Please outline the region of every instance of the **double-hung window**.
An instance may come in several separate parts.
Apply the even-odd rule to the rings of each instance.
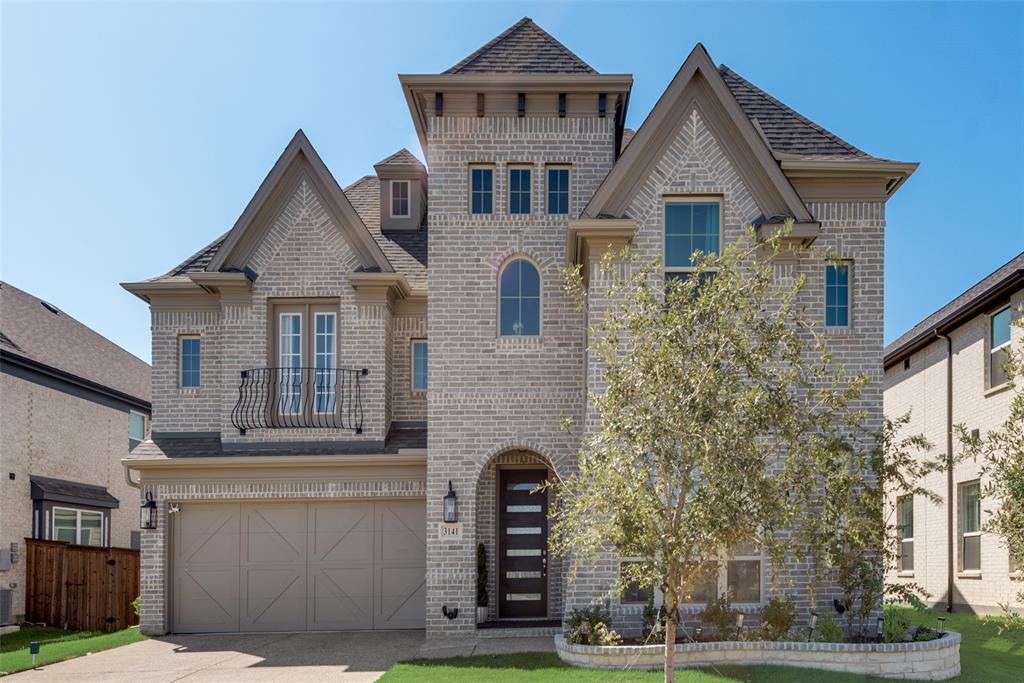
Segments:
[[[693,257],[696,251],[706,255],[713,255],[719,253],[721,238],[721,202],[718,198],[678,197],[667,197],[664,204],[664,254],[663,263],[666,282],[675,279],[686,280],[697,267]]]
[[[547,214],[552,215],[567,215],[569,211],[570,183],[570,167],[562,165],[547,167]]]
[[[470,167],[470,183],[471,193],[470,210],[473,215],[489,215],[493,213],[494,175],[494,170],[492,166],[475,165]]]
[[[196,389],[200,388],[201,370],[201,340],[199,336],[187,335],[179,338],[179,386],[183,389]]]
[[[1005,366],[1009,353],[1011,338],[1011,307],[1007,306],[990,317],[989,354],[989,387],[997,387],[1007,382],[1008,378]]]
[[[412,392],[426,392],[428,388],[428,345],[426,340],[413,340],[411,344],[412,368]]]
[[[338,323],[337,304],[278,304],[275,308],[276,313],[275,350],[277,364],[278,404],[278,414],[291,416],[306,414],[334,414],[337,408],[337,367]]]
[[[407,180],[392,180],[390,184],[391,192],[391,217],[408,217],[410,214],[410,200],[409,196],[410,188],[410,182]]]
[[[129,412],[129,451],[133,450],[145,439],[146,427],[146,418],[145,414],[133,410]]]
[[[850,264],[846,262],[826,263],[825,272],[825,325],[829,328],[846,328],[850,326],[850,305],[851,299],[850,276]]]
[[[759,548],[753,544],[742,544],[732,549],[723,560],[705,560],[697,579],[686,591],[684,602],[694,604],[705,604],[724,593],[728,593],[731,601],[737,603],[756,604],[761,602],[763,578],[763,559]]]
[[[914,568],[914,500],[912,495],[900,497],[897,501],[897,529],[899,546],[898,559],[898,572],[912,572]]]
[[[52,525],[51,540],[62,541],[76,544],[98,546],[103,546],[103,513],[98,511],[91,511],[60,507],[54,507],[52,511]]]
[[[960,554],[960,570],[964,572],[977,572],[981,570],[981,499],[980,482],[974,482],[960,484],[960,519],[961,531]]]
[[[531,213],[531,193],[532,173],[531,168],[522,166],[512,166],[509,170],[509,213],[515,215],[526,215]]]

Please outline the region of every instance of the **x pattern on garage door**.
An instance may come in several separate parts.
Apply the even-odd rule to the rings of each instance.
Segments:
[[[341,630],[423,628],[425,624],[425,514],[423,501],[344,502],[261,504],[185,504],[173,520],[174,631],[180,632]]]

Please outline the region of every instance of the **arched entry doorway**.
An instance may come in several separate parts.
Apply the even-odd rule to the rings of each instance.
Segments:
[[[494,456],[482,470],[477,487],[477,540],[485,547],[487,575],[487,621],[560,619],[563,595],[561,561],[548,553],[549,514],[553,495],[550,491],[535,492],[540,484],[557,476],[549,460],[533,451],[517,449],[505,451]]]

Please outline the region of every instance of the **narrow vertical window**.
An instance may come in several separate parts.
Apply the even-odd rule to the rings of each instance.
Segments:
[[[423,392],[427,391],[428,385],[428,343],[424,340],[414,340],[412,343],[412,390],[415,392]]]
[[[979,482],[973,482],[960,485],[960,519],[961,523],[960,564],[961,572],[981,571],[981,555],[980,551],[981,535],[981,495]]]
[[[302,402],[302,378],[301,374],[302,360],[302,315],[298,313],[282,313],[280,317],[279,330],[279,358],[280,410],[282,414],[294,415],[300,413]]]
[[[536,336],[540,334],[540,276],[535,266],[526,258],[517,258],[508,263],[499,276],[500,299],[499,304],[499,332],[501,336]]]
[[[547,167],[547,213],[553,215],[564,215],[569,213],[569,196],[570,168],[563,166]]]
[[[179,356],[180,364],[179,372],[180,376],[179,381],[180,387],[184,389],[200,388],[201,372],[201,339],[197,336],[186,336],[180,338]]]
[[[493,213],[493,167],[471,167],[470,171],[471,181],[471,214],[488,215]]]
[[[133,451],[145,438],[146,422],[146,416],[142,413],[134,411],[129,411],[129,451]]]
[[[315,316],[315,366],[314,371],[315,409],[317,413],[334,413],[336,404],[336,363],[335,359],[336,349],[336,314],[317,312]]]
[[[719,201],[695,200],[684,198],[670,198],[665,200],[664,211],[664,268],[666,281],[677,279],[686,280],[695,269],[696,265],[693,256],[697,251],[705,255],[714,255],[719,252],[721,237],[721,205]]]
[[[509,214],[531,214],[531,185],[532,173],[530,168],[524,167],[511,167],[509,171]]]
[[[989,387],[997,387],[1007,382],[1009,378],[1006,371],[1005,364],[1008,358],[1011,338],[1011,308],[1007,306],[990,317]]]
[[[850,321],[850,268],[848,263],[826,264],[825,271],[825,321],[826,327],[849,327]]]
[[[743,603],[759,603],[761,599],[761,576],[762,560],[760,550],[754,544],[744,544],[733,549],[726,563],[726,589],[734,602]]]
[[[391,217],[406,217],[410,215],[410,208],[409,197],[410,185],[408,180],[391,180]]]
[[[902,572],[912,572],[914,568],[914,503],[913,496],[905,496],[898,499],[897,504],[897,529],[899,545],[898,564],[898,570]]]

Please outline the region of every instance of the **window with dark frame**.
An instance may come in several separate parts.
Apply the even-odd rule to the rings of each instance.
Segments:
[[[654,591],[653,586],[641,587],[637,581],[632,581],[625,586],[620,598],[620,603],[625,604],[646,604],[654,597]],[[628,560],[622,560],[621,568],[637,562]]]
[[[524,215],[531,213],[531,189],[532,171],[530,167],[512,166],[509,171],[509,214]]]
[[[476,166],[470,168],[471,182],[471,213],[477,215],[486,215],[493,214],[493,167]]]
[[[201,381],[201,339],[197,336],[181,336],[179,343],[179,356],[180,360],[179,381],[180,388],[187,389],[195,389],[200,387]]]
[[[426,340],[413,340],[412,345],[412,390],[415,392],[425,392],[428,388],[428,345]]]
[[[897,530],[899,538],[898,572],[912,572],[914,568],[914,506],[913,496],[901,496],[897,501]]]
[[[408,217],[410,214],[410,203],[409,198],[410,184],[408,180],[393,180],[391,183],[391,217]]]
[[[850,267],[848,263],[830,263],[825,266],[825,326],[832,328],[844,328],[850,326]]]
[[[989,387],[998,387],[1008,382],[1009,378],[1005,366],[1009,356],[1011,337],[1011,307],[1007,306],[990,317],[989,343]]]
[[[525,258],[516,258],[508,263],[502,270],[499,276],[499,336],[538,336],[540,332],[540,303],[541,287],[539,273],[535,265]]]
[[[961,531],[960,554],[960,570],[964,572],[976,572],[981,570],[981,527],[981,499],[980,482],[976,481],[960,485],[960,517]]]
[[[666,282],[675,279],[686,280],[695,269],[695,263],[692,258],[694,252],[699,251],[706,255],[717,254],[720,248],[721,222],[721,207],[719,202],[685,198],[666,198],[664,206],[664,253],[663,264]],[[710,272],[701,273],[702,282],[708,280],[715,275]]]
[[[129,452],[133,451],[145,438],[146,430],[146,418],[145,414],[131,410],[129,413]]]
[[[565,215],[569,214],[570,169],[565,166],[552,166],[547,168],[547,214],[552,215]]]

